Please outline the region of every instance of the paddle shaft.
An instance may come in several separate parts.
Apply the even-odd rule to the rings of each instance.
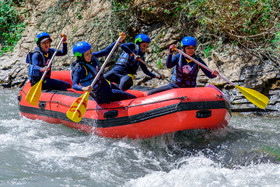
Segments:
[[[83,115],[87,108],[88,97],[89,95],[89,91],[86,91],[86,92],[73,102],[73,103],[69,109],[66,114],[68,118],[72,120],[72,121],[79,122],[82,118]],[[100,69],[92,82],[90,86],[93,87],[93,86],[97,81],[104,69],[109,60],[116,48],[120,41],[122,37],[120,36],[113,47]],[[76,111],[71,111],[72,108],[76,109],[74,110]],[[75,103],[78,103],[77,107],[76,105],[75,107]],[[81,106],[85,105],[84,106],[84,107]]]
[[[204,68],[213,73],[213,69],[212,71],[211,69],[200,62],[196,60],[182,51],[178,49],[176,49],[176,51],[189,59],[193,61]],[[235,84],[221,75],[220,74],[216,75],[218,76],[222,79],[229,83],[230,84],[234,86],[236,86],[236,84]]]
[[[162,76],[160,73],[151,66],[146,63],[139,57],[138,61],[139,61],[145,65],[150,68],[154,71],[159,75]]]
[[[120,40],[121,40],[122,37],[120,36],[113,47],[111,51],[107,57],[105,61],[101,67],[101,68],[98,72],[93,81],[91,84],[91,87],[93,87],[93,84],[94,86],[103,71],[104,70],[106,65],[108,62],[110,58],[114,52],[118,45]]]
[[[234,86],[244,95],[246,99],[258,107],[262,109],[264,109],[267,105],[269,102],[269,98],[264,95],[252,89],[242,87],[233,83],[222,76],[218,74],[218,76],[230,84]],[[213,73],[213,71],[209,68],[207,67],[203,64],[194,59],[180,50],[176,49],[176,51],[193,61],[204,68]]]
[[[52,57],[47,67],[47,69],[51,66],[53,59],[54,61],[54,57],[55,57],[58,50],[60,46],[63,41],[63,37],[62,37],[53,55],[52,56]],[[45,74],[49,71],[44,71],[43,76],[42,75],[41,79],[45,79],[43,78],[47,75]]]

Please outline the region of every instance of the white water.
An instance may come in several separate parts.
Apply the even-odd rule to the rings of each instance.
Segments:
[[[18,91],[0,90],[0,101],[2,105],[0,113],[0,186],[134,186],[154,186],[163,187],[175,186],[179,187],[192,186],[280,186],[280,118],[254,117],[242,117],[234,116],[227,128],[212,132],[206,131],[192,131],[158,137],[146,140],[112,139],[108,139],[93,135],[88,135],[61,125],[50,124],[37,120],[32,120],[20,117],[16,100]]]

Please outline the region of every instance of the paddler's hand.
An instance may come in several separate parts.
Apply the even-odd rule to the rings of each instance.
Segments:
[[[169,54],[172,55],[176,48],[176,45],[172,44],[171,46],[170,44],[169,50]]]
[[[119,35],[121,38],[119,42],[119,44],[123,42],[122,41],[126,38],[126,34],[124,32],[120,32],[122,33],[119,33]]]
[[[88,87],[83,87],[82,90],[85,91],[91,92],[93,90],[92,86],[86,86]]]
[[[67,35],[65,34],[61,34],[61,38],[63,38],[63,43],[66,43],[67,37]]]
[[[220,74],[219,73],[217,70],[216,70],[215,69],[212,73],[215,77]]]
[[[161,74],[163,75],[156,75],[156,77],[154,78],[161,79],[165,79],[165,75]]]
[[[43,67],[45,68],[41,68],[40,71],[43,72],[51,70],[50,69],[50,67]]]
[[[131,52],[130,57],[132,57],[132,59],[135,59],[133,60],[138,61],[140,58],[141,60],[140,56],[133,53],[132,54]]]
[[[138,55],[134,55],[134,59],[137,61],[138,61],[142,58]]]

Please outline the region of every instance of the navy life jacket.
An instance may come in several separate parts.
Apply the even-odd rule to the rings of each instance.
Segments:
[[[83,62],[84,61],[79,61],[77,60],[70,65],[70,71],[72,80],[74,78],[72,77],[74,72],[78,67],[79,66],[83,66],[86,72],[86,77],[82,78],[80,82],[80,84],[84,87],[91,85],[92,82],[97,74],[99,70],[99,66],[97,62],[98,62],[96,58],[97,57],[92,56],[93,60],[89,63]],[[93,88],[95,91],[99,89],[102,85],[103,84],[107,82],[107,84],[109,84],[110,83],[106,81],[102,74],[101,74],[96,83],[93,87]]]
[[[34,70],[34,65],[32,65],[32,58],[33,54],[37,53],[39,58],[38,60],[39,62],[38,66],[41,67],[45,67],[47,64],[47,60],[43,53],[39,47],[36,47],[33,51],[29,52],[26,57],[26,63],[30,64],[29,65],[28,74],[28,78],[31,79],[40,79],[44,73],[39,70]],[[50,48],[48,54],[51,58],[54,53],[56,49]],[[48,71],[45,78],[49,78],[50,77],[51,71]]]
[[[120,56],[120,57],[116,63],[116,64],[121,65],[123,65],[127,67],[129,71],[129,73],[134,74],[136,74],[137,70],[139,66],[139,61],[137,61],[127,53],[124,50],[121,55]],[[135,44],[135,50],[133,50],[133,53],[137,55],[138,57],[138,54],[143,61],[143,58],[145,54],[146,53],[142,53],[140,47],[139,49],[139,45]]]
[[[174,83],[180,87],[196,87],[196,82],[197,76],[199,69],[199,65],[195,63],[194,63],[192,67],[188,64],[192,62],[193,61],[187,61],[187,59],[183,60],[184,59],[183,55],[180,55],[178,64],[174,67],[171,79],[171,82]],[[200,58],[196,56],[195,59],[199,61],[200,59]]]

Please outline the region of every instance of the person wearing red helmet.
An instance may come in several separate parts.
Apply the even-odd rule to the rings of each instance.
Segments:
[[[28,71],[28,77],[32,86],[39,82],[44,72],[44,71],[48,71],[46,75],[42,84],[42,89],[47,90],[66,90],[72,86],[69,83],[62,81],[50,78],[51,72],[51,67],[47,68],[48,64],[52,57],[55,52],[56,49],[50,47],[52,40],[49,34],[45,32],[42,32],[37,35],[35,40],[37,44],[37,46],[33,52],[28,63],[30,63]],[[61,34],[61,37],[63,37],[63,45],[62,50],[58,50],[56,54],[56,56],[65,56],[67,53],[67,45],[66,41],[67,37],[65,34]]]
[[[169,68],[173,68],[173,72],[171,78],[171,83],[167,85],[160,87],[154,89],[149,91],[148,94],[149,95],[157,93],[175,88],[181,88],[196,87],[196,81],[199,70],[201,69],[206,76],[212,79],[216,77],[219,73],[217,70],[214,70],[213,73],[206,69],[202,67],[201,67],[196,63],[186,58],[182,55],[181,54],[177,54],[173,57],[172,58],[173,52],[174,52],[176,47],[175,45],[171,45],[169,48],[169,54],[166,61],[166,67]],[[195,38],[190,36],[187,36],[183,38],[181,42],[181,46],[186,54],[190,56],[200,62],[206,66],[207,66],[205,62],[197,55],[196,56],[195,51],[197,44]]]
[[[158,78],[158,79],[162,78],[158,76],[154,74],[147,69],[147,66],[142,63],[138,61],[140,57],[144,62],[145,60],[145,53],[148,46],[150,42],[151,42],[149,37],[145,34],[138,34],[135,38],[135,39],[134,43],[125,43],[120,45],[123,51],[115,66],[107,73],[105,74],[105,78],[109,80],[118,84],[119,84],[119,88],[124,91],[128,90],[133,84],[134,75],[135,75],[139,67],[140,66],[143,72],[147,75],[153,78]]]

